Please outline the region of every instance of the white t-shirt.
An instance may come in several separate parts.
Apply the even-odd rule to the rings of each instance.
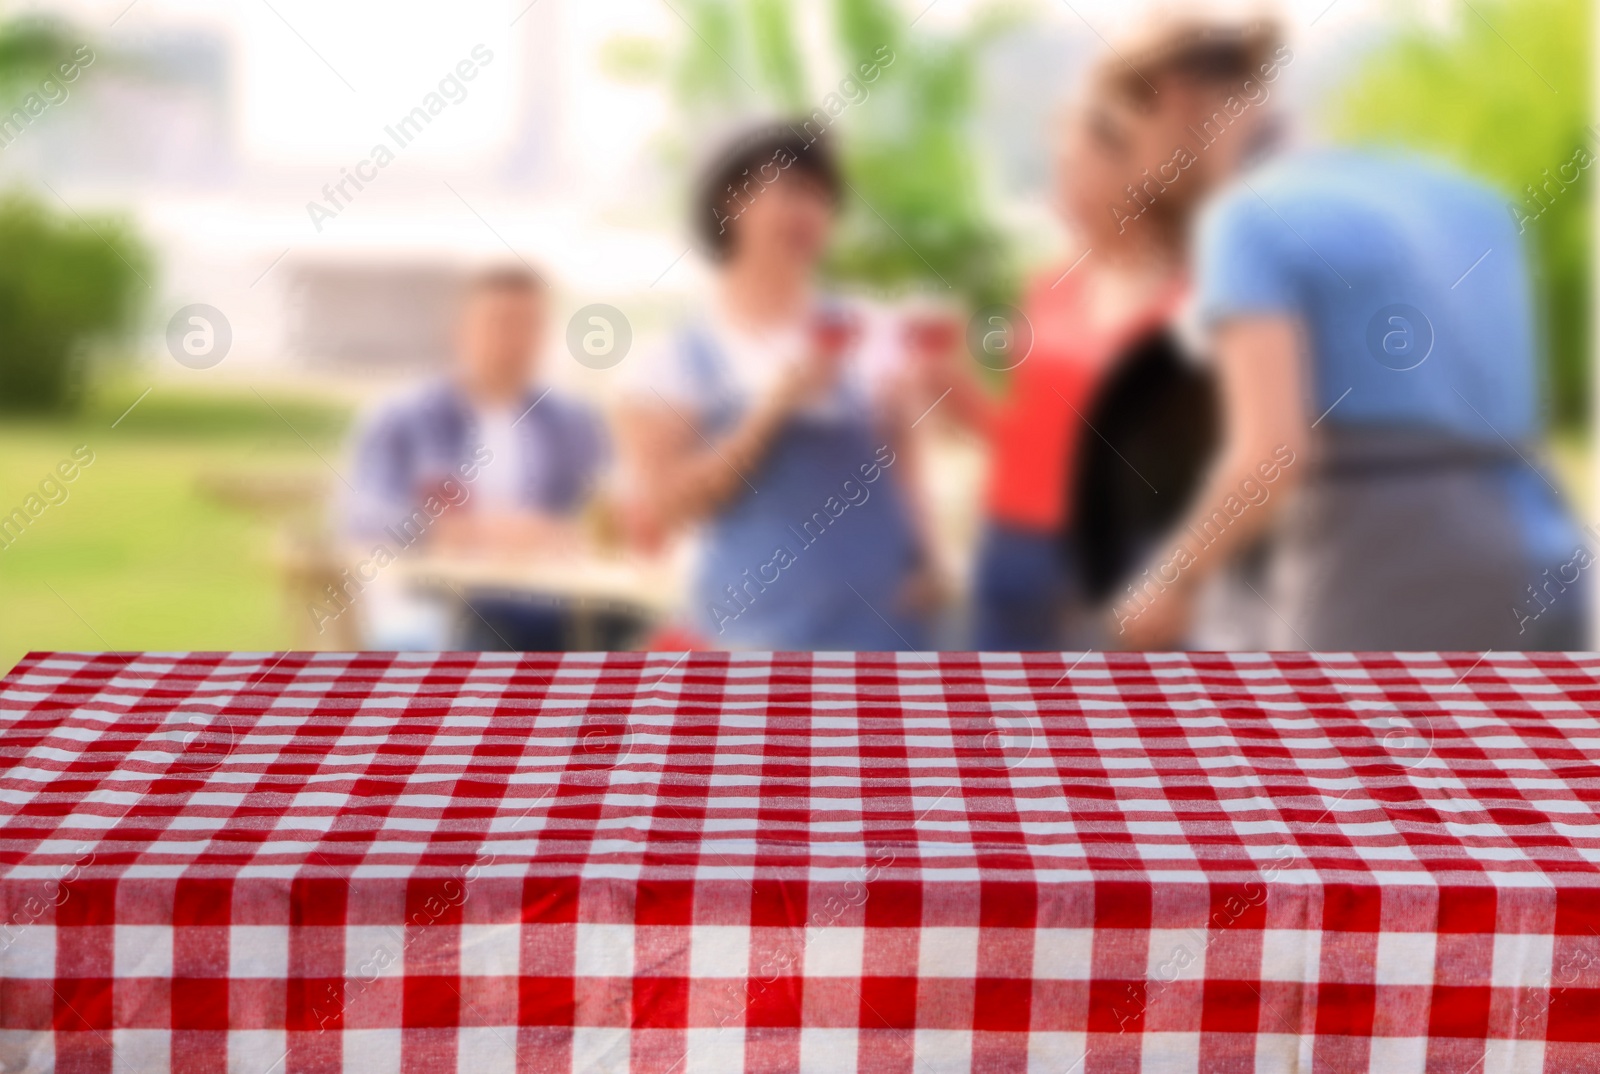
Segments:
[[[491,454],[490,461],[481,467],[473,488],[473,494],[484,511],[508,512],[519,508],[527,461],[520,432],[516,424],[521,415],[517,407],[474,411],[472,437],[475,447],[486,447]]]
[[[752,401],[768,393],[790,365],[804,359],[811,341],[809,318],[756,331],[733,321],[718,300],[707,305],[700,321],[716,346],[723,376],[732,395]],[[847,393],[881,405],[894,375],[904,366],[905,352],[897,320],[885,308],[853,301],[845,307],[858,318],[860,333],[852,350],[845,358],[838,390],[801,408],[800,414],[820,418],[838,415]],[[647,354],[631,371],[625,390],[643,403],[662,400],[687,412],[705,408],[714,386],[706,384],[702,373],[686,352],[680,335],[676,334]]]

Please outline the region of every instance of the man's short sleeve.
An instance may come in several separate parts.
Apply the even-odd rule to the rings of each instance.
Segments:
[[[1296,241],[1288,223],[1278,217],[1256,193],[1244,187],[1226,194],[1202,214],[1196,238],[1196,308],[1203,325],[1210,328],[1225,320],[1242,315],[1298,312],[1302,304],[1298,286],[1299,264],[1295,251],[1285,243]]]
[[[406,416],[399,403],[387,403],[374,408],[361,416],[350,439],[347,467],[350,477],[341,501],[341,528],[348,537],[367,537],[381,532],[383,526],[403,517],[410,508],[409,502],[412,491],[412,452],[408,441]]]

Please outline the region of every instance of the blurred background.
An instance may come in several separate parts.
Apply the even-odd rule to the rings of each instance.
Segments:
[[[547,282],[538,376],[617,431],[630,368],[653,360],[716,273],[692,238],[684,210],[707,147],[753,115],[809,115],[832,95],[841,102],[829,134],[846,188],[820,273],[827,286],[891,312],[934,308],[965,323],[974,309],[1022,304],[1031,278],[1073,258],[1056,209],[1054,123],[1073,86],[1149,13],[1127,0],[829,0],[532,0],[327,5],[313,0],[0,1],[0,405],[0,559],[0,667],[35,649],[362,648],[405,615],[349,581],[373,542],[352,536],[341,505],[360,492],[360,415],[453,368],[464,291],[487,270],[526,267]],[[1580,523],[1594,520],[1590,504],[1590,168],[1535,199],[1543,174],[1600,147],[1590,123],[1590,9],[1582,0],[1297,0],[1279,8],[1294,56],[1272,92],[1313,138],[1343,145],[1400,145],[1444,160],[1497,190],[1525,242],[1533,289],[1547,470]],[[638,539],[623,508],[569,504],[566,540],[480,554],[425,542],[395,549],[384,592],[433,593],[436,608],[480,594],[534,598],[564,610],[555,646],[718,644],[689,598],[696,527]],[[951,421],[917,423],[919,491],[945,587],[927,646],[967,643],[989,444]],[[570,344],[574,313],[597,304],[622,314],[631,343],[609,364]],[[480,604],[464,634],[458,609],[435,636],[449,646],[513,633]],[[626,451],[609,450],[584,489],[626,500]],[[887,45],[894,57],[871,83],[844,87],[860,59]],[[1000,392],[1009,373],[983,371],[981,380]]]

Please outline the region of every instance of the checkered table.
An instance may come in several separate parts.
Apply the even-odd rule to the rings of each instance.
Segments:
[[[734,1071],[1359,1072],[1600,1071],[1600,657],[1551,655],[445,654],[34,654],[0,683],[0,1069],[79,1071]]]

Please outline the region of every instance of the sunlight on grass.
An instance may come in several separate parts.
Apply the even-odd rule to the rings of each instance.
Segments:
[[[82,417],[64,421],[6,420],[0,423],[0,515],[22,505],[76,448],[94,455],[61,493],[45,488],[54,500],[0,551],[0,588],[6,614],[0,618],[0,666],[7,668],[32,649],[274,649],[294,642],[274,553],[283,521],[270,510],[250,511],[221,503],[214,489],[255,476],[293,476],[324,484],[338,483],[315,452],[338,466],[339,439],[347,417],[342,409],[273,396],[270,406],[252,394],[205,395],[158,387],[115,427],[110,425],[142,389],[119,386],[101,393]]]

